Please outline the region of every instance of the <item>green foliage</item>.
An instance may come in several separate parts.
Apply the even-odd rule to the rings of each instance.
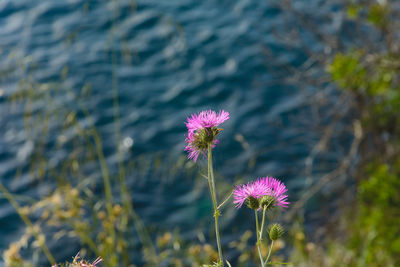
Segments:
[[[344,54],[338,54],[334,59],[329,69],[333,79],[344,90],[350,91],[354,98],[355,106],[363,123],[363,131],[367,133],[364,142],[369,144],[368,151],[375,163],[362,167],[359,171],[362,177],[358,185],[358,203],[356,208],[357,216],[351,219],[352,223],[349,229],[350,240],[349,247],[353,254],[349,266],[400,266],[400,213],[398,208],[400,204],[400,155],[395,151],[399,151],[400,118],[399,114],[400,100],[400,90],[398,64],[400,60],[400,56],[390,53],[372,54],[362,50],[357,50]]]
[[[398,115],[398,110],[400,106],[400,81],[398,75],[398,68],[400,65],[400,55],[391,53],[375,54],[359,49],[360,50],[354,50],[345,54],[340,53],[335,56],[331,64],[328,68],[333,80],[344,90],[348,90],[355,96],[359,110],[362,112],[362,118],[367,124],[370,130],[377,132],[386,132],[394,134],[400,132],[400,118]]]
[[[347,220],[347,240],[344,247],[336,240],[330,245],[330,249],[324,253],[325,257],[330,257],[333,266],[400,266],[400,119],[400,55],[394,34],[398,20],[394,20],[390,1],[379,3],[375,1],[353,1],[348,10],[348,15],[361,23],[365,22],[375,27],[380,32],[383,41],[380,46],[372,47],[367,46],[336,54],[327,69],[335,83],[352,97],[356,117],[362,121],[364,135],[360,154],[361,158],[357,178],[357,204],[350,208],[350,214]],[[342,260],[334,264],[339,256]]]
[[[389,18],[390,12],[391,12],[391,8],[389,4],[390,0],[386,1],[364,0],[354,0],[350,2],[347,8],[347,14],[351,19],[360,20],[364,20],[369,23],[381,29],[385,29],[389,26],[391,22]]]
[[[385,28],[389,22],[387,16],[388,13],[387,6],[384,4],[375,3],[369,6],[368,15],[368,21],[378,27]]]
[[[365,67],[361,63],[362,51],[355,51],[345,54],[340,53],[336,55],[332,63],[328,68],[328,70],[332,76],[332,79],[337,82],[340,87],[349,90],[355,90],[363,85],[364,80],[363,79],[366,75],[366,71]]]
[[[400,203],[400,158],[396,162],[391,165],[375,163],[369,165],[366,169],[367,178],[360,183],[358,191],[358,198],[359,214],[352,228],[353,235],[351,239],[350,246],[353,250],[357,251],[359,257],[362,257],[364,262],[369,265],[380,266],[398,266],[400,262],[400,213],[399,209]]]
[[[347,9],[347,14],[350,18],[354,19],[358,17],[359,16],[359,12],[362,10],[362,6],[358,4],[353,3],[349,5]]]

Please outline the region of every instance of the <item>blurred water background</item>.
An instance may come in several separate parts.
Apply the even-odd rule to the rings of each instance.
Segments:
[[[350,39],[340,1],[293,1],[289,9],[283,9],[286,1],[228,0],[137,1],[31,0],[1,0],[0,5],[0,124],[0,179],[22,202],[46,196],[55,189],[56,181],[48,170],[62,165],[75,150],[74,137],[80,132],[65,126],[65,121],[56,118],[58,113],[69,114],[84,128],[93,123],[100,133],[104,152],[112,177],[118,174],[118,148],[127,167],[126,176],[134,207],[142,219],[152,230],[179,229],[183,239],[203,238],[197,229],[209,228],[204,233],[207,239],[213,232],[210,216],[211,205],[205,181],[196,173],[205,171],[205,161],[195,166],[185,159],[184,146],[186,116],[205,109],[228,110],[232,118],[223,125],[224,130],[214,154],[216,171],[220,180],[224,179],[227,188],[241,182],[268,175],[280,178],[288,185],[291,203],[297,201],[304,190],[325,173],[335,168],[348,147],[349,139],[341,133],[334,141],[335,149],[321,154],[315,167],[310,170],[310,155],[324,133],[321,129],[332,121],[339,95],[334,87],[324,81],[324,68],[312,54],[329,56],[333,52],[318,37],[314,31]],[[0,252],[21,235],[25,226],[7,200],[2,198],[0,202]],[[229,204],[222,217],[223,240],[226,245],[252,223],[252,214],[246,211],[237,211]],[[59,260],[69,259],[81,247],[77,240],[69,239],[61,241],[50,241],[50,248]],[[328,191],[325,196],[317,197],[307,205],[305,213],[310,217],[305,226],[313,229],[313,218],[318,221],[330,197]],[[94,164],[78,162],[93,181],[101,182],[101,170]],[[28,90],[31,83],[39,95],[33,95],[29,101],[18,101],[21,93]],[[44,158],[42,170],[32,169],[30,164]],[[301,78],[305,72],[319,83]],[[339,129],[348,127],[344,120],[339,123]],[[97,192],[100,197],[103,193],[100,186]]]

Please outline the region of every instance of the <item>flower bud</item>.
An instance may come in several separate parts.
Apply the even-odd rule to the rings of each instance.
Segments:
[[[268,195],[263,196],[260,200],[260,204],[262,208],[266,208],[266,210],[272,209],[273,208],[275,203],[276,203],[276,199],[272,196]]]
[[[247,197],[246,202],[247,206],[251,209],[258,210],[260,206],[259,200],[256,198],[252,196],[248,196],[250,197]]]
[[[116,218],[117,217],[121,214],[122,210],[122,207],[118,204],[116,204],[113,208],[113,214]]]
[[[269,231],[268,232],[271,240],[274,241],[278,239],[283,235],[284,231],[283,227],[279,224],[273,224],[269,229]]]

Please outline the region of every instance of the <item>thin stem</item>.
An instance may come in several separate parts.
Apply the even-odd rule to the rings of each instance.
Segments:
[[[89,133],[93,138],[95,142],[95,149],[97,153],[101,167],[102,174],[104,181],[106,195],[107,207],[107,211],[110,212],[112,207],[112,200],[110,176],[107,164],[106,164],[102,148],[101,140],[97,131],[92,121],[91,129]],[[125,201],[127,204],[128,211],[131,215],[134,224],[137,232],[142,243],[149,248],[153,255],[154,262],[158,264],[158,257],[154,245],[151,240],[150,236],[147,230],[144,226],[140,218],[135,211],[129,199],[128,191],[126,191],[126,196]],[[88,145],[93,149],[91,140],[87,137],[88,135],[80,126],[75,120],[75,126],[80,134],[87,139]],[[78,98],[73,94],[76,101],[87,119],[90,119],[90,115],[88,111]],[[126,184],[121,188],[126,190]],[[120,183],[124,184],[125,180]],[[110,231],[114,231],[113,227]],[[110,233],[113,235],[116,233]]]
[[[218,209],[222,208],[222,207],[230,198],[233,194],[233,190],[228,197],[218,206]]]
[[[260,245],[261,247],[261,241],[259,237],[259,231],[258,214],[256,209],[255,211],[256,228],[257,243],[256,243],[260,260],[262,267],[265,267],[264,261],[262,255]]]
[[[24,222],[31,231],[45,255],[46,257],[52,265],[56,264],[56,262],[53,256],[49,250],[45,242],[44,235],[40,235],[39,230],[37,231],[31,221],[22,210],[21,208],[12,195],[2,183],[0,181],[0,189],[19,215]]]
[[[266,210],[266,206],[264,206],[263,210],[262,225],[261,223],[260,235],[259,239],[261,242],[263,233],[265,218]]]
[[[261,266],[264,267],[265,267],[265,265],[262,257],[261,250],[259,242],[257,242],[257,246],[260,259],[261,263]]]
[[[106,201],[106,206],[108,213],[109,216],[112,216],[113,212],[112,207],[113,200],[112,193],[112,189],[109,170],[104,156],[101,138],[100,137],[98,133],[94,130],[92,134],[95,144],[97,154],[98,154],[100,166],[103,178],[104,186]]]
[[[129,194],[129,189],[127,188],[125,167],[123,160],[123,153],[122,148],[119,143],[121,139],[120,119],[119,96],[118,69],[117,54],[115,49],[112,49],[112,79],[113,103],[116,144],[117,148],[118,162],[118,172],[121,191],[121,196],[124,207],[127,212],[124,216],[122,221],[122,225],[125,231],[129,221],[129,217],[131,216],[140,239],[143,245],[148,248],[152,255],[152,259],[155,264],[159,264],[157,252],[148,233],[135,210],[134,209]],[[112,22],[111,39],[114,39],[114,34],[116,30],[117,20],[119,13],[119,0],[114,0],[115,7],[113,8],[114,14]]]
[[[119,94],[117,64],[117,57],[116,50],[112,48],[112,56],[111,73],[112,79],[113,101],[113,106],[114,116],[116,145],[117,149],[118,161],[118,173],[120,182],[121,190],[121,196],[124,207],[128,214],[132,208],[129,195],[128,190],[126,186],[125,171],[123,160],[122,146],[120,144],[121,136],[120,123],[119,100],[118,101]],[[113,10],[114,14],[112,22],[111,35],[111,39],[114,39],[114,33],[116,29],[116,25],[118,16],[119,2],[115,0]],[[122,225],[125,230],[128,223],[128,219],[129,215],[127,216],[123,212],[123,216]]]
[[[258,215],[257,210],[255,210],[255,215],[256,227],[257,241],[259,240],[259,230]]]
[[[218,249],[219,261],[222,267],[223,265],[224,267],[220,238],[218,221],[218,217],[220,216],[219,208],[218,210],[217,202],[214,177],[213,171],[212,160],[212,148],[210,143],[208,146],[208,180],[214,208],[215,229],[216,235],[217,247]]]
[[[271,244],[267,258],[265,262],[265,264],[267,264],[270,258],[272,250],[274,243],[273,239],[271,242]]]

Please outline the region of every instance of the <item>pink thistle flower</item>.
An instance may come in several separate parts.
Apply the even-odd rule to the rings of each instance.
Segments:
[[[222,129],[218,129],[217,126],[218,126],[229,118],[229,113],[223,110],[217,113],[211,110],[207,111],[203,111],[197,114],[193,114],[189,117],[187,119],[186,125],[188,129],[188,133],[185,141],[187,144],[184,150],[189,153],[188,158],[192,159],[196,162],[200,154],[206,154],[208,149],[209,143],[213,149],[220,141],[215,138]]]
[[[99,257],[92,263],[91,264],[86,262],[82,260],[81,261],[80,263],[82,267],[97,267],[97,263],[98,265],[101,261],[102,263],[102,258]]]
[[[229,113],[223,110],[222,110],[217,113],[215,111],[209,110],[207,111],[203,111],[197,114],[193,114],[189,117],[187,119],[186,125],[190,133],[191,132],[192,132],[206,128],[210,129],[211,128],[216,127],[223,123],[225,121],[229,119]]]
[[[233,191],[234,203],[237,208],[239,208],[246,202],[249,207],[256,210],[260,210],[264,205],[270,206],[268,207],[278,206],[283,208],[287,208],[289,204],[287,200],[288,196],[286,193],[287,191],[286,187],[282,182],[275,178],[269,177],[262,177],[253,182],[242,185],[237,186]]]
[[[279,180],[275,178],[271,177],[261,177],[263,178],[258,178],[254,183],[255,186],[267,188],[266,194],[265,195],[273,197],[275,201],[274,202],[274,206],[278,206],[283,208],[287,208],[290,203],[290,202],[287,201],[288,195],[286,194],[287,190],[286,186]]]
[[[240,208],[243,204],[244,203],[250,199],[258,203],[258,205],[254,204],[252,208],[258,209],[259,205],[258,200],[260,198],[268,193],[268,188],[263,185],[265,184],[261,184],[252,182],[252,183],[243,184],[236,187],[233,192],[234,201],[233,202],[237,208]]]
[[[80,253],[79,251],[73,259],[72,263],[68,263],[64,265],[66,266],[75,267],[99,267],[96,265],[100,263],[103,261],[102,258],[98,257],[93,263],[89,263],[86,261],[80,258]],[[53,267],[57,267],[57,264],[55,264],[51,266]],[[64,266],[63,264],[62,266]]]

